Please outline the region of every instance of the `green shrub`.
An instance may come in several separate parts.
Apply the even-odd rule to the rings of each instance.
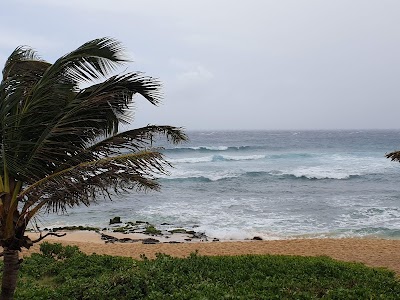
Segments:
[[[80,252],[79,248],[76,246],[72,246],[66,245],[68,246],[62,246],[62,244],[58,243],[56,243],[52,244],[47,242],[43,242],[40,246],[40,250],[44,256],[53,257],[60,259],[63,259],[71,257]]]
[[[157,235],[161,234],[161,231],[157,229],[152,225],[148,225],[145,230],[144,233],[146,234],[150,234]]]
[[[160,253],[154,260],[145,259],[138,261],[129,258],[100,255],[87,255],[73,247],[68,249],[59,245],[46,244],[42,248],[43,254],[34,254],[23,262],[20,275],[21,275],[15,298],[22,299],[147,299],[296,299],[400,299],[400,283],[393,272],[381,269],[372,269],[361,264],[341,262],[325,257],[308,257],[257,255],[222,257],[203,257],[194,253],[185,259],[175,258]]]

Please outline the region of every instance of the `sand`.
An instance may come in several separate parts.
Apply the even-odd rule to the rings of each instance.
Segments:
[[[105,243],[100,239],[100,235],[93,232],[78,231],[76,232],[69,232],[66,236],[59,238],[50,236],[45,239],[50,242],[57,242],[67,245],[76,245],[84,252],[88,254],[92,253],[132,257],[138,259],[142,253],[149,258],[154,258],[156,253],[163,253],[178,257],[185,257],[197,250],[200,255],[232,255],[255,254],[275,254],[290,255],[313,256],[328,256],[338,260],[354,262],[360,262],[373,267],[383,267],[395,271],[400,277],[400,240],[368,239],[344,238],[346,239],[301,239],[285,240],[263,241],[233,241],[211,242],[194,242],[174,244],[163,243],[147,245],[140,242],[130,243]],[[31,249],[22,251],[24,256],[39,251],[39,245],[35,244]]]

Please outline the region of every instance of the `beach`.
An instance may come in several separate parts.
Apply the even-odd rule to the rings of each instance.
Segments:
[[[398,179],[400,175],[400,167],[384,157],[384,153],[389,153],[400,138],[400,130],[329,131],[220,131],[190,132],[190,143],[176,147],[161,145],[164,154],[173,165],[168,176],[161,176],[160,181],[162,188],[159,193],[143,193],[129,192],[113,197],[113,201],[99,201],[96,205],[75,207],[64,214],[43,214],[38,217],[38,224],[43,232],[77,226],[96,228],[100,233],[85,231],[70,231],[62,238],[48,237],[47,241],[79,246],[83,252],[133,257],[138,260],[142,254],[153,259],[156,253],[164,253],[178,257],[185,257],[196,250],[202,255],[274,254],[312,256],[328,256],[338,260],[363,263],[369,266],[387,268],[394,271],[400,276],[400,215]],[[140,235],[149,229],[161,232],[162,236]],[[170,234],[177,230],[196,233],[196,239],[191,235]],[[36,244],[30,251],[23,251],[24,256],[40,250]],[[114,236],[117,240],[101,240],[101,234]],[[110,222],[118,217],[118,225]],[[252,240],[255,236],[263,240]]]
[[[94,253],[118,256],[124,256],[139,259],[142,254],[149,258],[154,258],[157,253],[164,253],[176,257],[186,257],[197,250],[200,255],[212,255],[210,256],[225,255],[267,254],[280,255],[321,256],[328,256],[338,260],[352,262],[360,262],[372,267],[383,267],[395,271],[400,277],[400,240],[357,238],[348,238],[332,239],[328,238],[320,239],[303,239],[247,241],[190,242],[170,243],[144,244],[142,242],[126,243],[105,243],[98,233],[86,231],[72,231],[61,237],[48,236],[44,241],[61,243],[64,245],[76,245],[85,253],[90,254]],[[28,250],[23,250],[22,255],[24,256],[39,252],[39,243]]]

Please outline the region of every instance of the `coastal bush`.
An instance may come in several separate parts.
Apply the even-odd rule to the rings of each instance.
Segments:
[[[86,255],[74,247],[74,252],[62,246],[48,244],[42,247],[43,254],[34,254],[22,263],[21,276],[14,299],[322,299],[400,299],[400,283],[393,272],[382,269],[373,269],[358,263],[339,262],[327,257],[310,257],[255,255],[220,257],[199,256],[195,253],[186,258],[175,258],[159,253],[154,261],[144,257],[138,261],[128,258],[94,254]],[[62,252],[68,254],[59,256]]]
[[[80,252],[79,248],[76,246],[72,246],[68,245],[66,246],[62,246],[62,244],[58,243],[53,243],[43,242],[40,246],[40,250],[44,256],[53,257],[55,257],[59,259],[68,258],[69,258]]]
[[[161,231],[157,229],[156,229],[154,225],[148,225],[145,230],[144,233],[146,234],[150,234],[157,235],[161,234]]]

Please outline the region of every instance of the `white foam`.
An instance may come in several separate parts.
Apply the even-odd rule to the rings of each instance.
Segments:
[[[198,170],[190,170],[176,169],[172,169],[169,175],[160,175],[161,178],[170,179],[183,179],[204,178],[208,179],[211,181],[215,181],[228,178],[233,178],[238,177],[242,174],[241,172],[225,171],[206,171],[206,172]]]
[[[207,156],[203,157],[190,157],[178,159],[168,159],[169,162],[174,163],[197,163],[210,162],[213,160],[213,156]]]
[[[370,226],[381,227],[388,227],[386,228],[396,229],[400,228],[400,211],[398,208],[390,207],[381,207],[377,208],[373,207],[363,207],[358,210],[353,212],[340,215],[338,223],[339,226],[358,228],[362,228]]]
[[[226,146],[198,146],[196,147],[188,147],[188,149],[199,150],[203,149],[207,150],[216,151],[223,151],[228,150],[228,147]]]
[[[265,155],[255,155],[241,156],[237,156],[221,155],[221,156],[224,160],[233,161],[238,161],[251,160],[255,160],[264,159],[265,157]]]
[[[216,238],[222,240],[250,240],[256,237],[260,237],[264,240],[271,240],[282,239],[282,236],[277,235],[265,232],[266,231],[259,231],[250,229],[236,228],[219,228],[204,226],[197,228],[197,229],[205,233],[208,237],[212,238]]]
[[[264,159],[266,155],[256,155],[240,156],[218,155],[214,155],[212,156],[192,157],[188,157],[176,159],[170,158],[172,159],[168,159],[169,162],[178,164],[179,163],[202,163],[216,161],[242,161],[255,160]]]
[[[335,168],[331,169],[326,167],[309,167],[307,168],[298,168],[294,170],[287,172],[283,172],[284,175],[293,175],[299,178],[304,177],[310,179],[348,179],[352,176],[362,175],[358,172],[351,172],[344,170],[340,168]]]

